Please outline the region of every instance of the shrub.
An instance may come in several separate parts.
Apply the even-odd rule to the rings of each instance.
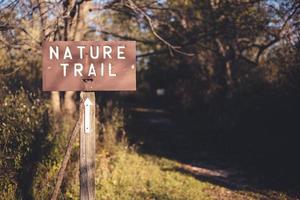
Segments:
[[[1,96],[0,101],[0,161],[0,171],[1,175],[0,184],[0,194],[6,194],[7,199],[15,199],[18,192],[18,188],[22,181],[21,177],[24,172],[26,160],[29,159],[32,149],[32,145],[36,138],[45,133],[44,132],[43,123],[46,116],[45,115],[47,108],[47,103],[43,101],[38,93],[29,93],[22,88],[14,93],[5,88],[0,91]]]

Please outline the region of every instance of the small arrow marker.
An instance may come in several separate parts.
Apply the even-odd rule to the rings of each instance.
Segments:
[[[84,117],[84,123],[85,133],[90,133],[91,131],[90,113],[91,108],[90,110],[90,108],[92,104],[92,102],[88,99],[90,98],[86,98],[85,102],[84,103],[85,108]]]

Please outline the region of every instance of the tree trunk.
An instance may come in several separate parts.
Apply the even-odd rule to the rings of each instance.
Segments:
[[[54,114],[60,114],[61,112],[60,101],[60,97],[59,92],[55,91],[54,91],[52,92],[51,93],[51,101],[52,107]]]
[[[73,97],[74,97],[75,92],[73,91],[67,91],[66,93],[65,91],[64,100],[64,108],[67,113],[71,115],[75,113],[76,111],[76,105]]]

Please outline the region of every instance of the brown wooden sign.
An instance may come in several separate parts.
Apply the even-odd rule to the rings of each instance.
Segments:
[[[125,91],[136,90],[136,45],[134,41],[112,41],[100,42],[84,41],[80,42],[66,41],[57,41],[53,42],[45,42],[43,45],[43,90],[46,91]]]

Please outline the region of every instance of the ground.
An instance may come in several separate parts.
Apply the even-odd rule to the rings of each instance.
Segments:
[[[271,200],[298,199],[276,191],[260,190],[250,190],[249,186],[244,183],[239,183],[229,178],[230,172],[223,170],[212,169],[185,164],[176,161],[158,157],[151,155],[141,155],[131,150],[124,150],[120,149],[115,152],[114,157],[107,157],[103,154],[97,158],[97,163],[101,164],[97,171],[96,188],[96,198],[106,200],[114,199],[131,200],[204,200],[208,199],[223,200],[230,200],[235,199],[240,200],[273,199]],[[227,184],[227,187],[221,186],[220,182]],[[204,178],[202,177],[207,177],[207,182]],[[215,180],[215,183],[210,180]],[[232,188],[228,187],[231,184]]]
[[[178,125],[172,118],[172,114],[163,110],[136,107],[128,110],[130,122],[127,128],[129,140],[137,146],[138,153],[127,153],[123,155],[124,159],[118,159],[118,166],[126,166],[122,169],[118,169],[120,173],[126,174],[130,177],[136,177],[137,182],[141,181],[141,192],[142,196],[134,198],[135,199],[216,199],[300,199],[295,192],[290,193],[286,191],[282,191],[263,187],[259,183],[262,179],[250,176],[237,167],[233,167],[225,163],[214,159],[214,156],[204,151],[191,153],[192,150],[191,143],[186,141],[186,137],[183,137],[184,134],[194,134],[192,133],[186,133],[187,129]],[[135,184],[125,181],[127,185],[125,191],[131,191],[131,186],[135,187]],[[145,175],[149,182],[144,182],[141,180]],[[146,184],[151,184],[154,188],[147,189]],[[122,186],[119,190],[122,191]]]

